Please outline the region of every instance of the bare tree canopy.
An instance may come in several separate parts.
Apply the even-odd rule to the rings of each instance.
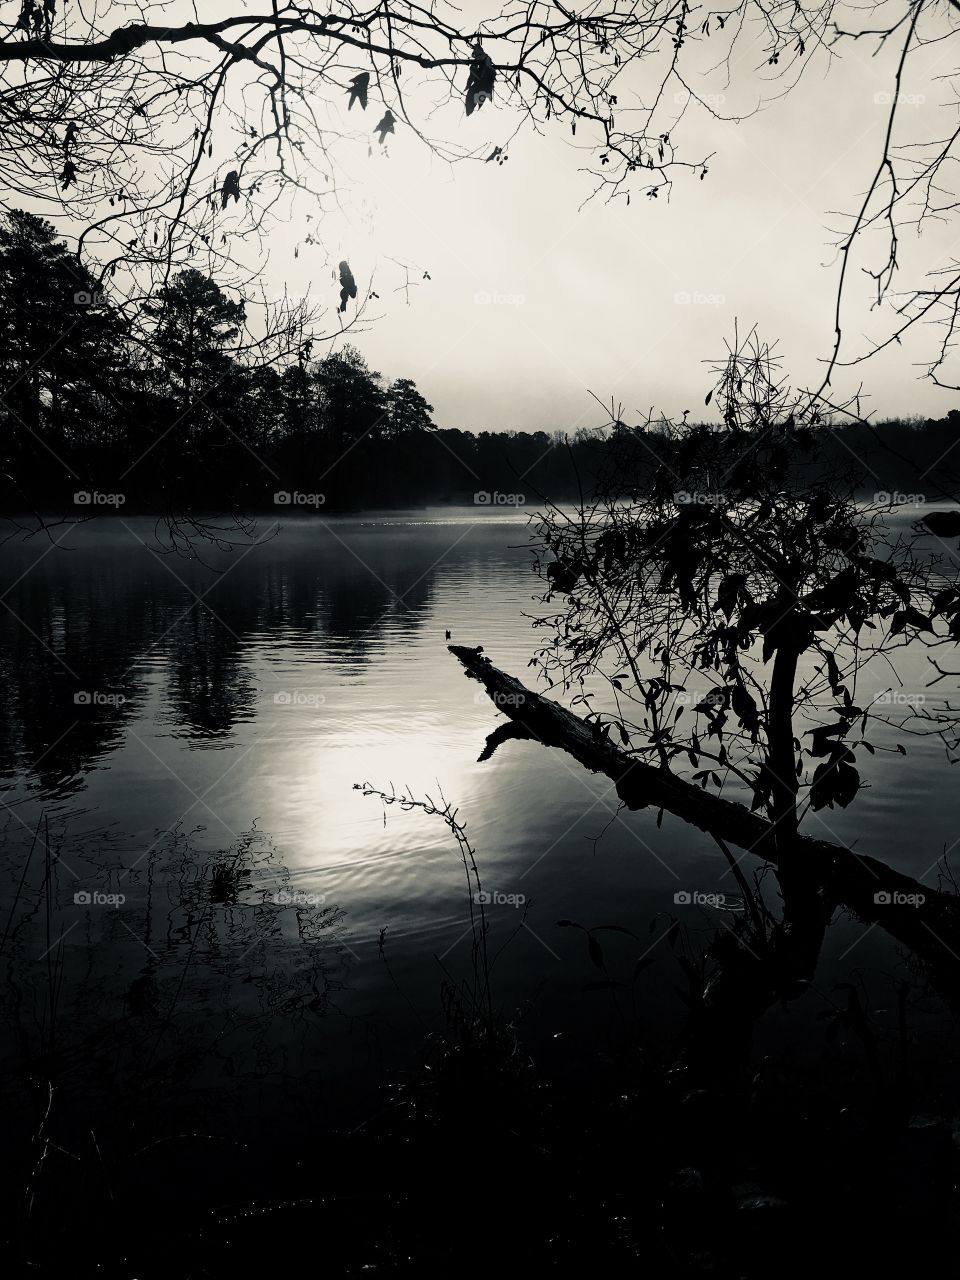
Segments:
[[[294,5],[274,0],[224,12],[182,4],[65,5],[54,0],[7,0],[0,37],[1,172],[8,201],[66,213],[81,230],[80,249],[107,274],[144,265],[169,270],[203,253],[208,270],[237,260],[242,245],[285,219],[296,192],[308,197],[316,219],[339,207],[356,179],[355,160],[420,144],[444,162],[504,163],[511,140],[522,129],[566,138],[574,164],[585,158],[597,194],[623,201],[667,198],[680,178],[689,186],[709,178],[711,154],[688,127],[690,108],[723,118],[715,86],[745,82],[756,89],[757,108],[776,102],[808,70],[820,76],[840,57],[896,53],[890,88],[877,96],[888,117],[868,187],[851,193],[837,231],[837,309],[822,391],[836,368],[900,340],[913,326],[936,326],[925,371],[946,386],[960,297],[960,267],[947,246],[936,263],[908,264],[909,280],[898,282],[903,246],[930,222],[952,222],[956,205],[951,179],[960,128],[948,57],[960,20],[957,0],[893,0],[861,8],[786,0],[716,9],[663,0],[596,0],[575,8],[536,0],[485,14],[480,7],[405,3]],[[845,332],[857,326],[844,301],[864,272],[891,313],[882,335],[858,346]],[[933,107],[919,128],[908,108],[920,87]]]

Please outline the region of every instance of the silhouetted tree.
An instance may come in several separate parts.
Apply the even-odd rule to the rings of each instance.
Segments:
[[[634,758],[689,778],[705,790],[745,797],[770,822],[784,907],[782,980],[809,979],[833,904],[806,862],[797,832],[808,811],[851,804],[860,788],[862,761],[874,752],[901,750],[870,730],[890,718],[890,703],[855,696],[867,666],[897,678],[893,655],[909,643],[954,646],[960,637],[960,576],[955,559],[888,520],[896,504],[885,494],[866,506],[855,502],[858,469],[824,468],[817,454],[830,437],[815,400],[784,385],[768,349],[752,339],[732,350],[716,385],[722,426],[675,423],[672,437],[652,451],[645,426],[616,432],[598,494],[575,515],[549,510],[541,519],[539,548],[546,603],[562,597],[563,609],[543,622],[553,634],[538,656],[543,672],[589,705],[588,680],[600,674],[610,683],[618,709],[586,716],[601,739],[614,732]],[[956,715],[949,710],[916,715],[913,727],[955,745]]]
[[[171,285],[162,287],[143,310],[156,321],[152,348],[176,399],[183,420],[193,432],[217,413],[229,390],[236,390],[229,382],[235,372],[238,365],[228,349],[237,342],[245,317],[244,302],[230,300],[212,279],[195,269],[189,269],[180,273]]]
[[[316,388],[305,362],[299,361],[287,366],[281,374],[281,401],[280,418],[283,434],[288,435],[315,433],[319,428],[316,394]]]
[[[433,411],[433,406],[428,404],[411,379],[399,378],[392,383],[386,393],[387,418],[385,424],[387,433],[395,438],[402,438],[410,433],[435,429],[430,415]]]
[[[370,436],[384,435],[387,411],[387,402],[379,373],[370,370],[364,358],[357,349],[347,344],[343,349],[327,356],[316,365],[312,375],[317,388],[319,414],[323,429],[334,450],[342,450]]]
[[[75,441],[90,445],[108,440],[117,424],[117,402],[128,363],[120,321],[98,292],[95,280],[68,250],[47,221],[19,209],[6,215],[0,223],[0,376],[3,386],[0,415],[3,426],[4,471],[27,485],[36,466],[50,478],[69,474],[63,455]]]
[[[284,395],[283,374],[271,365],[258,365],[246,371],[244,379],[245,398],[244,413],[244,429],[249,445],[264,456],[276,445],[281,435],[283,426]]]

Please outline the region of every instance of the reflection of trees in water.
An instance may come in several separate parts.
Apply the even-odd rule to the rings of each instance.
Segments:
[[[256,691],[243,664],[240,635],[233,623],[247,621],[233,617],[237,611],[229,601],[227,609],[218,609],[217,616],[203,607],[192,610],[170,634],[165,647],[170,661],[163,718],[173,720],[180,734],[198,738],[221,737],[230,732],[237,721],[251,718],[255,712]]]
[[[39,560],[40,551],[12,544],[5,548],[2,577],[12,584],[0,622],[0,774],[28,770],[58,795],[80,787],[82,772],[121,743],[125,723],[147,697],[151,669],[163,664],[161,717],[172,721],[178,734],[197,739],[222,738],[255,713],[257,695],[249,664],[256,647],[316,640],[318,657],[363,664],[390,626],[417,627],[424,621],[443,554],[456,539],[449,527],[411,536],[400,529],[370,531],[341,527],[335,538],[316,527],[289,530],[246,555],[243,548],[218,563],[224,574],[196,561],[151,555],[130,533],[100,548],[84,546],[82,530],[70,536],[73,551],[55,550]],[[87,693],[91,700],[78,704],[76,695]]]
[[[138,588],[131,566],[119,561],[112,566],[54,551],[45,561],[63,555],[54,573],[40,567],[24,575],[8,594],[0,622],[0,767],[6,774],[19,767],[34,768],[46,785],[65,785],[83,766],[119,742],[122,719],[135,705],[140,691],[128,667],[151,618],[149,600]],[[4,575],[15,579],[23,570],[15,560]],[[112,699],[95,703],[93,694]],[[76,701],[89,694],[89,703]]]

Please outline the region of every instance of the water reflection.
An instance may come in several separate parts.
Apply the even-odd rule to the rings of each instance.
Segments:
[[[0,772],[9,777],[19,770],[34,773],[44,791],[57,795],[76,789],[82,773],[122,744],[124,724],[141,713],[146,698],[156,697],[158,718],[186,740],[220,742],[256,714],[257,690],[253,666],[260,650],[276,646],[309,648],[315,659],[331,658],[355,675],[364,669],[390,629],[415,632],[427,618],[436,578],[477,554],[476,540],[464,551],[457,547],[468,527],[410,531],[343,520],[334,530],[302,523],[228,556],[206,547],[202,561],[162,553],[148,522],[114,523],[73,529],[56,550],[36,543],[7,545],[0,563],[3,609],[0,619]]]

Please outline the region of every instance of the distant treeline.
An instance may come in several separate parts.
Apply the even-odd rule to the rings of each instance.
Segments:
[[[244,301],[231,298],[209,277],[194,269],[182,271],[138,305],[112,299],[41,218],[14,210],[0,222],[0,423],[3,449],[0,505],[3,511],[259,511],[282,507],[328,511],[465,502],[486,505],[575,500],[614,456],[615,432],[478,432],[436,427],[432,407],[408,377],[386,382],[349,344],[316,360],[302,315],[281,317],[268,337],[250,337]],[[960,413],[952,411],[945,420],[886,423],[877,435],[864,427],[836,428],[822,459],[847,468],[855,458],[861,491],[924,492],[920,474],[943,465],[959,435]],[[642,440],[653,471],[662,465],[670,472],[677,444],[669,429],[645,429]],[[918,464],[905,467],[898,453]]]

